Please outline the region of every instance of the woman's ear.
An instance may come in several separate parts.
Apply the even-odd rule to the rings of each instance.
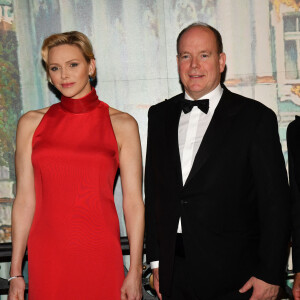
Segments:
[[[96,68],[96,64],[95,59],[91,59],[90,61],[89,68],[89,75],[93,77],[94,77],[95,70]]]

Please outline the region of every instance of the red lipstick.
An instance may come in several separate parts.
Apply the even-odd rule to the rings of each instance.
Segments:
[[[63,83],[65,84],[61,84],[63,88],[69,88],[73,86],[75,84],[73,83]]]

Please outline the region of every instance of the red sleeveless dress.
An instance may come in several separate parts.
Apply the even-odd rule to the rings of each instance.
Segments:
[[[123,262],[120,241],[119,224],[113,196],[114,179],[119,165],[117,144],[110,119],[108,105],[99,100],[94,89],[88,95],[80,99],[73,99],[62,97],[61,102],[50,107],[34,133],[32,144],[32,161],[34,169],[36,200],[36,209],[28,240],[29,288],[29,300],[86,300],[120,300],[120,291],[124,278]]]

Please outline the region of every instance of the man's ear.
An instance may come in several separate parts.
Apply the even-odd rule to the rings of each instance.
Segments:
[[[177,64],[177,68],[179,74],[179,54],[177,54],[176,56]]]
[[[226,63],[226,54],[224,53],[220,53],[219,57],[219,61],[220,73],[222,73],[224,71]]]

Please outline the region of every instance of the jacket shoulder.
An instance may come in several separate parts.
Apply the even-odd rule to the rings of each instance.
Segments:
[[[150,116],[158,114],[163,113],[167,110],[168,110],[170,106],[177,102],[183,97],[183,93],[181,93],[169,99],[166,99],[163,101],[153,105],[149,108],[148,114],[149,118]]]
[[[243,111],[248,114],[252,114],[252,115],[257,117],[262,115],[266,115],[277,119],[275,112],[264,104],[257,100],[243,96],[239,94],[234,93],[225,88],[224,95],[227,98],[232,102],[232,104],[238,107]]]
[[[295,116],[295,120],[294,120],[288,124],[287,131],[288,133],[292,133],[296,132],[300,130],[300,116]]]

